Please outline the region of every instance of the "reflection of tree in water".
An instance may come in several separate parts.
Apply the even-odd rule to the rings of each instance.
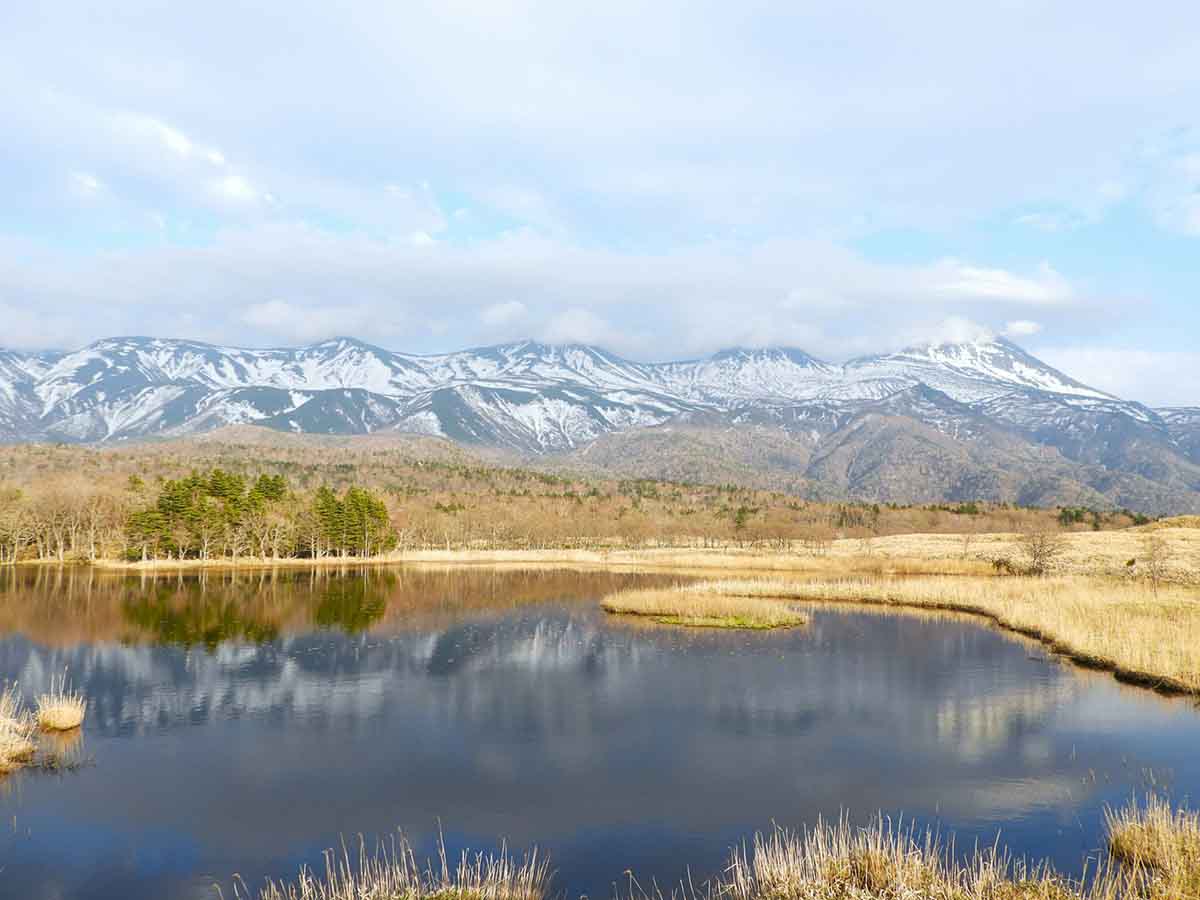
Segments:
[[[244,604],[201,590],[164,590],[142,591],[123,599],[122,609],[125,620],[152,633],[159,643],[186,646],[202,645],[212,653],[224,641],[239,639],[257,643],[274,641],[279,635],[279,624],[249,614]]]
[[[388,606],[387,591],[394,587],[396,578],[390,573],[374,573],[370,576],[334,578],[322,591],[313,615],[314,623],[323,628],[339,628],[350,634],[363,632],[383,616]]]

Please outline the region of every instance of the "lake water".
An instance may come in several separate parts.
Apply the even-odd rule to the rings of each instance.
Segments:
[[[862,821],[881,810],[955,833],[959,848],[1000,838],[1017,853],[1048,858],[1075,874],[1101,844],[1101,811],[1153,786],[1178,799],[1200,799],[1200,715],[1191,701],[1162,698],[1062,664],[1037,646],[961,618],[881,614],[857,608],[815,609],[806,628],[768,633],[676,629],[606,618],[595,602],[609,589],[666,578],[560,572],[385,571],[143,579],[43,570],[0,573],[0,675],[32,696],[66,668],[91,705],[80,739],[62,752],[80,765],[62,772],[23,771],[0,785],[0,894],[25,898],[210,898],[237,873],[255,887],[266,877],[290,877],[345,835],[406,832],[423,852],[432,851],[440,827],[450,848],[536,847],[549,852],[560,891],[606,898],[626,888],[626,870],[669,887],[690,871],[697,882],[720,868],[731,845],[773,824],[796,826],[847,811]]]

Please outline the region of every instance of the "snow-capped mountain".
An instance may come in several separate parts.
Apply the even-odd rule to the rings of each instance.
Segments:
[[[181,436],[235,424],[253,424],[299,433],[352,434],[391,431],[413,432],[536,454],[570,451],[602,438],[662,425],[775,429],[814,451],[864,420],[914,423],[942,438],[979,448],[1018,443],[1034,457],[1049,454],[1066,461],[1148,479],[1166,490],[1200,491],[1200,409],[1153,410],[1084,385],[1004,339],[933,345],[831,365],[794,348],[729,349],[701,359],[656,363],[632,362],[597,347],[520,342],[429,356],[393,352],[346,337],[298,348],[240,349],[181,340],[128,337],[105,339],[73,352],[28,354],[0,350],[0,440],[107,442],[154,436]]]

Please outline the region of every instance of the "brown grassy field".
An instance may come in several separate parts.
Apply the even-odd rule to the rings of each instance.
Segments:
[[[978,534],[912,533],[873,538],[842,538],[817,547],[803,541],[748,546],[740,543],[705,540],[629,548],[618,545],[588,549],[455,547],[451,549],[405,549],[372,558],[276,559],[151,560],[146,562],[96,561],[96,567],[133,572],[275,568],[335,568],[350,565],[430,564],[434,565],[551,566],[676,571],[700,574],[762,572],[835,577],[846,576],[995,575],[997,559],[1021,566],[1023,533],[1006,532]],[[1200,585],[1200,529],[1190,520],[1167,520],[1153,525],[1112,531],[1064,533],[1058,537],[1062,548],[1051,564],[1052,574],[1111,578],[1148,583],[1150,574],[1158,584]],[[1155,570],[1148,573],[1146,559],[1151,536],[1159,542]]]

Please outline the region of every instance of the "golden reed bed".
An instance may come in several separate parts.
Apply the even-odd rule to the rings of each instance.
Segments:
[[[716,595],[735,601],[776,601],[780,606],[801,601],[870,603],[981,614],[1003,627],[1040,640],[1081,664],[1111,670],[1122,680],[1166,691],[1200,694],[1200,592],[1186,587],[1155,587],[1139,581],[1069,577],[1020,577],[990,578],[945,576],[941,577],[886,578],[859,577],[807,580],[776,578],[718,580],[680,586],[674,590],[689,596]],[[604,600],[607,607],[621,595]]]
[[[616,614],[644,616],[663,624],[686,626],[749,629],[768,629],[804,625],[808,617],[787,604],[771,598],[732,595],[713,590],[683,584],[664,588],[636,588],[624,590],[607,596],[601,604],[606,611]]]

